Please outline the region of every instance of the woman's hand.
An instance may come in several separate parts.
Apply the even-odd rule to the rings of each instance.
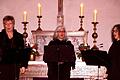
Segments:
[[[25,67],[21,67],[23,68],[20,68],[20,73],[23,74],[24,74],[26,70]]]

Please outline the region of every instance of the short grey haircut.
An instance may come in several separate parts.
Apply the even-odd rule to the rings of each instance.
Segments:
[[[65,27],[62,26],[58,26],[55,30],[54,32],[53,39],[58,39],[58,30],[59,32],[62,28],[65,32],[65,35],[64,40],[67,40],[67,33]]]

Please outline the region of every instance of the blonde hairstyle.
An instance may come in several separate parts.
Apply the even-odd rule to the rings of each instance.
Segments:
[[[61,26],[58,26],[55,30],[54,32],[53,39],[58,39],[58,32],[61,31],[62,28],[65,32],[65,36],[63,40],[67,40],[67,33],[65,27]]]

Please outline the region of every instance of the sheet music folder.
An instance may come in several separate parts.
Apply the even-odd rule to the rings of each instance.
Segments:
[[[49,46],[45,45],[44,48],[44,50],[43,61],[48,62],[56,62],[60,61],[65,62],[74,62],[75,60],[75,56],[74,47],[73,46],[63,45],[58,46],[54,45]]]
[[[108,57],[109,59],[107,52],[106,51],[96,50],[87,50],[85,51],[81,51],[82,56],[85,61],[87,65],[93,65],[102,66],[106,66],[110,63],[108,63],[109,61]]]

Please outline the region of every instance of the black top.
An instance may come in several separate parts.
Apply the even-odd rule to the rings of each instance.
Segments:
[[[108,80],[119,80],[120,78],[120,40],[118,41],[114,41],[110,48],[108,53],[110,57],[109,56],[110,60],[110,64],[108,68],[108,72],[109,76],[108,74]]]
[[[27,63],[26,65],[24,58],[23,60],[24,56],[23,57],[24,54],[24,44],[23,35],[19,33],[15,30],[13,32],[13,38],[11,39],[9,39],[6,33],[5,29],[3,29],[0,33],[0,64],[18,64],[21,68],[22,66],[27,67]]]
[[[44,49],[44,55],[43,60],[46,62],[75,62],[76,59],[75,54],[74,47],[71,43],[70,41],[65,40],[61,41],[57,39],[55,40],[53,40],[49,42],[48,46],[45,46]]]

